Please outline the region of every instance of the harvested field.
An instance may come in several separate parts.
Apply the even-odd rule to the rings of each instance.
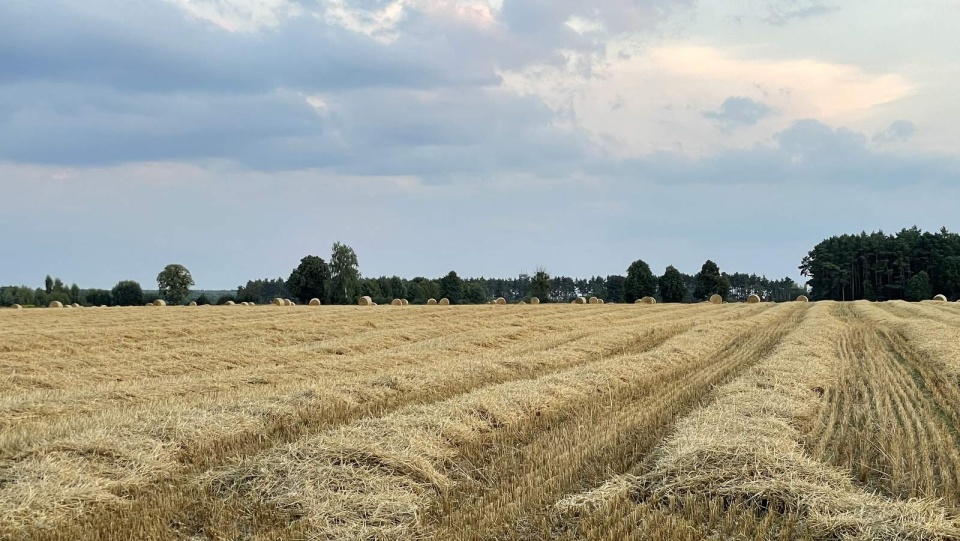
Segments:
[[[322,306],[307,310],[156,309],[80,310],[0,310],[0,521],[0,540],[425,539],[449,540],[959,539],[960,524],[960,309],[953,303],[792,303],[585,306],[542,304],[535,309],[450,306],[446,309]]]

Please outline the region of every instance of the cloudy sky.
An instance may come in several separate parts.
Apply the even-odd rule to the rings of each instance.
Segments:
[[[554,274],[581,276],[623,273],[632,259],[643,258],[659,273],[670,263],[691,274],[709,257],[726,270],[796,277],[800,259],[817,241],[832,234],[908,227],[960,229],[960,66],[955,35],[960,16],[955,0],[593,0],[2,0],[0,12],[0,282],[40,286],[47,273],[90,287],[108,287],[125,278],[152,285],[165,263],[184,263],[201,288],[231,288],[257,277],[285,276],[307,254],[327,255],[338,239],[356,248],[364,275],[438,276],[452,269],[465,276],[511,276],[543,266]]]

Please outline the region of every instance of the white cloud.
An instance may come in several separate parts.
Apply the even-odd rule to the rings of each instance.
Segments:
[[[600,33],[604,31],[605,27],[601,21],[594,19],[589,19],[578,16],[571,16],[564,24],[569,27],[580,35]]]
[[[909,96],[913,91],[913,85],[901,75],[868,73],[856,67],[807,59],[796,60],[747,58],[738,51],[681,43],[642,48],[637,42],[624,41],[610,44],[602,59],[585,75],[572,54],[566,67],[536,66],[513,72],[502,72],[505,86],[519,93],[537,95],[577,126],[587,130],[601,147],[615,156],[629,157],[665,150],[680,150],[691,155],[704,155],[728,148],[749,147],[800,118],[814,118],[858,128],[874,114],[877,107]],[[730,96],[742,96],[764,104],[781,114],[763,118],[732,136],[703,117],[702,111],[714,109]]]

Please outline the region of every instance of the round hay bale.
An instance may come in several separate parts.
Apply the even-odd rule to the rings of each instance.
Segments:
[[[450,303],[449,299],[445,298],[441,298],[437,305],[446,306],[450,305]]]
[[[152,307],[155,305],[152,303],[146,303],[145,306],[148,307]]]
[[[641,298],[641,302],[644,304],[656,304],[657,302],[655,298],[650,296],[649,296]]]
[[[436,305],[438,304],[436,299],[432,298],[428,299],[428,300],[426,304],[429,305]]]
[[[284,300],[285,299],[279,298],[275,298],[272,300],[272,304],[276,306],[283,306],[285,305]]]
[[[367,296],[362,296],[358,301],[358,305],[363,306],[367,306],[374,305],[373,301],[372,301],[371,297]]]
[[[293,304],[291,300],[289,299],[283,299],[284,306],[292,306]]]
[[[235,304],[235,302],[233,301],[227,301],[225,304],[225,306],[234,306]]]
[[[530,302],[531,305],[535,305],[540,304],[540,301],[538,297],[531,297]]]
[[[761,301],[760,297],[755,294],[750,294],[752,295],[749,295],[746,302],[750,304],[760,303]]]
[[[602,305],[606,303],[605,302],[603,299],[599,299],[599,303],[597,303]]]
[[[714,294],[709,298],[709,303],[714,304],[723,304],[723,298],[718,294]]]
[[[165,301],[161,299],[158,299],[153,302],[153,304],[154,306],[159,307],[163,307],[167,305]]]
[[[406,299],[401,299],[401,302],[403,306],[407,306],[409,305],[409,301]]]
[[[321,301],[319,299],[315,298],[314,298],[309,301],[309,305],[312,306],[319,306],[321,305]]]
[[[635,304],[641,304],[643,303],[643,299],[636,299],[635,302]]]
[[[507,301],[502,297],[498,297],[495,301],[496,304],[501,305],[506,305],[507,303]]]
[[[599,304],[599,300],[597,297],[593,296],[591,296],[588,301],[589,304]]]
[[[583,297],[577,297],[573,302],[573,304],[587,304],[587,299]]]
[[[391,301],[391,305],[396,306],[402,306],[403,304],[401,300],[401,299],[396,298]]]
[[[525,305],[528,304],[524,301],[519,301],[518,305]]]
[[[81,308],[81,304],[80,306],[79,303],[72,303],[70,306],[73,308]]]
[[[22,306],[18,304],[13,304],[11,308],[15,310],[21,310],[22,308]]]
[[[198,306],[196,301],[191,301],[187,306],[194,307]]]
[[[947,299],[945,295],[939,294],[935,296],[933,300],[939,302],[947,302]]]
[[[809,298],[808,297],[804,295],[801,295],[797,297],[796,302],[809,302]]]

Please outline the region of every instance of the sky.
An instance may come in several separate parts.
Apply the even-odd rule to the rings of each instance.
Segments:
[[[187,265],[200,289],[229,289],[255,278],[286,277],[306,254],[327,258],[336,240],[355,248],[363,275],[440,276],[454,269],[462,276],[510,277],[541,268],[566,277],[623,274],[632,260],[643,259],[659,274],[668,264],[692,274],[709,258],[723,269],[799,279],[797,265],[814,244],[831,235],[879,230],[958,228],[960,185],[960,61],[954,36],[960,17],[955,0],[594,0],[5,0],[0,3],[0,284],[41,285],[47,273],[86,287],[108,287],[129,278],[150,286],[167,263]]]

